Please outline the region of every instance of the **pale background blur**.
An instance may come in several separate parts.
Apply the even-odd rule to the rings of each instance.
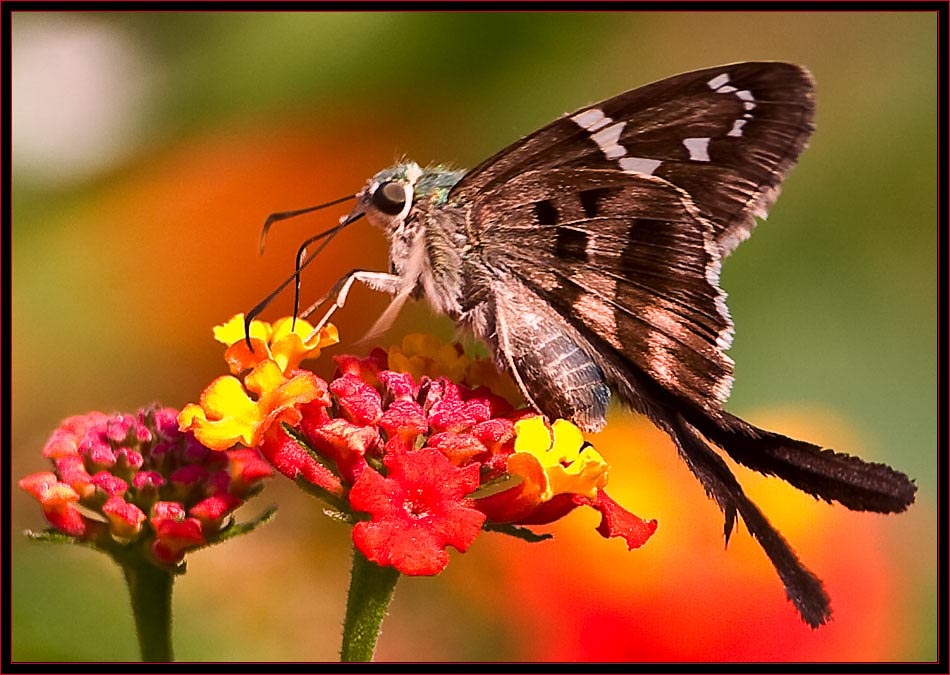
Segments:
[[[766,223],[727,261],[721,278],[736,325],[736,385],[728,408],[756,424],[893,465],[917,478],[919,502],[901,517],[850,513],[739,469],[740,480],[828,588],[836,611],[832,624],[814,632],[800,623],[768,562],[742,526],[724,552],[719,511],[676,458],[669,441],[641,420],[616,412],[597,446],[613,465],[610,492],[633,511],[661,522],[656,536],[639,552],[595,534],[596,515],[578,512],[552,529],[556,540],[537,545],[485,534],[438,579],[402,579],[378,648],[381,660],[933,660],[936,654],[936,14],[919,13],[240,13],[16,13],[13,19],[12,479],[46,467],[39,450],[60,418],[92,410],[131,410],[155,400],[180,408],[226,368],[210,327],[252,306],[290,272],[297,244],[335,221],[347,206],[277,225],[263,258],[257,256],[258,229],[267,214],[352,194],[372,174],[404,154],[422,162],[472,165],[565,112],[677,72],[742,60],[789,60],[809,67],[817,80],[817,132]],[[248,517],[278,502],[278,520],[248,537],[190,556],[188,573],[176,585],[174,639],[179,660],[335,660],[349,566],[348,530],[321,517],[318,504],[281,477],[245,509]],[[12,653],[15,660],[135,660],[138,653],[122,575],[108,560],[86,549],[33,544],[14,535]],[[338,276],[354,267],[386,268],[383,236],[361,222],[339,237],[304,279],[304,301],[321,295]],[[358,339],[387,301],[359,288],[336,320],[346,343]],[[382,345],[420,329],[451,337],[452,325],[418,305],[407,308]],[[45,526],[38,505],[18,490],[13,496],[13,532]],[[271,320],[290,312],[289,293],[264,315]],[[325,377],[333,367],[327,357],[313,367]]]

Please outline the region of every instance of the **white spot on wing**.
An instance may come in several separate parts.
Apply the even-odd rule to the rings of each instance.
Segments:
[[[711,138],[686,138],[682,142],[689,152],[689,159],[695,161],[702,161],[706,162],[710,161],[710,157],[708,153],[708,146]]]
[[[618,122],[591,135],[591,139],[595,141],[608,159],[614,159],[625,156],[626,150],[618,143],[626,122]]]
[[[626,159],[626,150],[619,142],[626,122],[614,122],[611,118],[606,116],[600,108],[593,108],[571,116],[571,120],[590,133],[591,140],[595,142],[606,158],[610,160],[620,159],[621,169],[628,170],[624,163]],[[650,173],[660,163],[656,162],[652,167],[641,172]],[[649,168],[653,160],[644,160]]]
[[[747,90],[739,90],[734,86],[725,84],[729,81],[728,74],[724,73],[706,82],[714,91],[719,94],[733,93],[742,103],[744,110],[749,111],[753,110],[756,106],[755,98],[751,91]],[[747,119],[751,119],[751,114],[747,112],[743,114],[742,119],[737,119],[732,128],[727,134],[727,136],[738,137],[742,137],[742,127]],[[694,156],[691,148],[691,159],[699,161],[709,161],[708,155],[704,160]],[[684,142],[689,147],[688,141],[694,139],[688,139]]]
[[[619,162],[622,169],[626,172],[647,174],[652,175],[655,170],[663,163],[659,160],[636,157],[622,157]]]
[[[728,73],[723,73],[711,79],[707,83],[710,88],[714,90],[718,89],[729,81],[729,77]]]
[[[737,91],[735,95],[741,100],[743,101],[743,105],[746,110],[750,110],[754,109],[756,105],[754,101],[755,101],[753,94],[747,90],[740,90],[742,91]]]
[[[571,119],[582,128],[589,131],[603,126],[611,121],[599,108],[593,108],[572,116]]]

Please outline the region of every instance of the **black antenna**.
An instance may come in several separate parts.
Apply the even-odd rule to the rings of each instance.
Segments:
[[[295,259],[295,276],[296,280],[295,284],[292,323],[292,331],[295,326],[296,319],[299,309],[300,290],[301,284],[300,273],[303,268],[307,264],[326,247],[335,235],[345,227],[364,215],[361,213],[355,216],[348,216],[342,220],[338,225],[325,232],[314,236],[302,243],[297,252]],[[328,239],[320,245],[317,250],[302,263],[302,259],[306,252],[307,246],[324,237],[328,235]]]
[[[315,259],[318,254],[325,248],[340,231],[363,216],[363,212],[348,216],[337,225],[318,234],[305,241],[298,250],[294,272],[260,302],[245,315],[245,341],[249,349],[254,350],[250,340],[250,324],[291,281],[296,281],[294,307],[294,321],[299,304],[300,272]],[[306,247],[310,244],[323,238],[327,238],[318,248],[301,261],[301,257],[305,254]],[[322,207],[314,207],[301,210],[297,214],[303,213]],[[275,222],[283,218],[268,217],[268,222]],[[344,200],[338,200],[321,206],[328,206]],[[278,217],[286,214],[273,214]],[[293,216],[287,214],[288,218]]]
[[[259,243],[259,253],[263,253],[266,237],[270,228],[274,223],[325,208],[333,206],[356,197],[355,193],[329,202],[314,206],[296,210],[274,213],[268,216],[265,221],[261,231]]]

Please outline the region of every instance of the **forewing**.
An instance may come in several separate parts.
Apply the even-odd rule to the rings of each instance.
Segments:
[[[617,360],[636,366],[667,389],[709,410],[718,410],[728,396],[732,381],[732,361],[723,352],[731,342],[732,326],[718,282],[719,256],[712,242],[710,225],[695,216],[682,200],[680,190],[658,178],[606,170],[565,170],[528,173],[513,179],[490,199],[477,202],[470,213],[482,258],[499,278],[511,275],[545,301],[591,344],[614,351]]]
[[[574,167],[608,169],[659,176],[683,189],[710,226],[720,254],[725,256],[750,234],[757,216],[763,218],[779,194],[781,181],[800,156],[813,129],[814,98],[812,77],[805,69],[792,64],[773,62],[746,62],[685,73],[635,89],[569,114],[511,145],[474,168],[454,188],[450,197],[470,201],[482,192],[493,191],[520,174],[535,170]]]

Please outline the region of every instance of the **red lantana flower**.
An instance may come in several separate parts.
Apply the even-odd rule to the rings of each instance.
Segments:
[[[391,566],[408,575],[435,575],[448,565],[448,556],[444,549],[448,544],[463,553],[477,537],[486,518],[466,496],[479,486],[479,466],[472,463],[462,468],[455,467],[439,450],[424,448],[386,454],[384,462],[389,474],[385,477],[373,470],[363,471],[350,491],[349,500],[355,510],[370,513],[371,520],[357,522],[352,533],[355,544],[368,559],[382,566]]]
[[[643,544],[656,529],[656,522],[641,520],[606,497],[607,464],[573,424],[563,419],[550,423],[489,388],[512,391],[487,361],[468,359],[458,345],[445,346],[430,336],[409,336],[400,347],[373,350],[367,357],[336,356],[337,373],[329,383],[298,367],[301,357],[274,361],[262,350],[243,382],[232,376],[225,391],[216,381],[178,418],[183,429],[193,430],[209,447],[225,449],[237,438],[250,439],[273,466],[331,504],[339,518],[352,522],[354,545],[369,560],[410,575],[437,575],[448,564],[447,546],[464,553],[483,529],[499,530],[529,539],[543,538],[520,526],[552,522],[579,506],[589,506],[602,513],[601,535],[623,537],[631,549]],[[265,380],[255,374],[266,368],[277,374]],[[256,329],[262,334],[275,333],[263,321]],[[229,353],[233,355],[236,336],[229,336]],[[290,387],[293,382],[308,382],[306,386]]]

